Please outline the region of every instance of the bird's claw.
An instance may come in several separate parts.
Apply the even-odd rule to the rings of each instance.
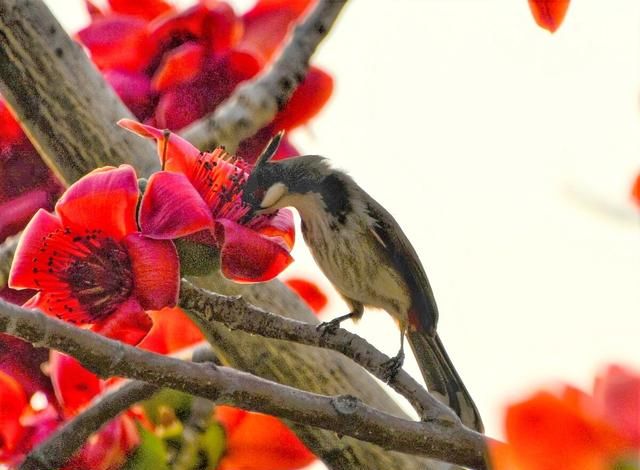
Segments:
[[[387,383],[394,379],[394,378],[403,365],[404,359],[404,352],[400,351],[396,356],[384,362],[381,366],[384,369],[383,376],[384,379]]]
[[[337,319],[335,319],[330,321],[321,323],[316,326],[316,330],[322,333],[322,335],[329,334],[334,334],[340,326],[340,321]]]

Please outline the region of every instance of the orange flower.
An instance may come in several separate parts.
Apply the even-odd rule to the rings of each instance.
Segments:
[[[640,206],[640,173],[636,178],[634,183],[632,187],[631,196],[634,202],[639,206]]]
[[[567,386],[559,395],[542,390],[524,401],[510,406],[507,410],[505,425],[508,444],[498,444],[492,447],[494,470],[613,470],[617,468],[640,468],[640,460],[633,461],[634,456],[640,456],[640,375],[612,365],[602,376],[596,379],[594,395],[589,395],[575,388]],[[630,466],[616,467],[622,462]]]
[[[539,26],[553,33],[559,28],[563,21],[569,5],[569,0],[529,0],[529,6],[536,22]]]
[[[226,438],[225,452],[215,470],[292,470],[304,467],[314,461],[315,457],[281,421],[276,418],[264,414],[248,412],[240,409],[225,406],[218,406],[215,411],[215,416],[225,430]]]
[[[292,278],[285,281],[285,284],[300,296],[309,307],[315,314],[319,314],[327,304],[328,300],[324,292],[314,283],[308,280],[301,278]]]

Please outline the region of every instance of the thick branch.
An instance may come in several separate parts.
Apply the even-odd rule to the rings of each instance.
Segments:
[[[434,458],[477,469],[485,468],[483,436],[460,427],[404,420],[369,407],[353,396],[344,395],[332,397],[303,391],[276,383],[230,368],[198,364],[152,353],[114,341],[47,316],[37,311],[24,309],[0,300],[0,331],[16,336],[41,346],[49,347],[73,356],[89,369],[103,377],[120,376],[143,381],[159,387],[165,386],[213,400],[319,427],[379,445],[385,448]]]
[[[117,165],[129,162],[144,176],[159,167],[151,143],[118,128],[115,123],[119,118],[133,117],[92,63],[80,45],[71,40],[42,0],[0,0],[0,91],[16,113],[23,127],[40,154],[68,185],[95,168],[106,165]]]
[[[278,111],[284,107],[299,84],[303,81],[308,69],[310,59],[320,42],[325,38],[345,4],[347,0],[319,0],[312,12],[296,28],[290,40],[270,67],[255,78],[239,86],[230,97],[208,116],[186,127],[180,134],[200,149],[210,149],[223,144],[232,154],[240,142],[254,134],[272,121]]]
[[[230,297],[214,293],[196,287],[184,279],[181,284],[180,303],[181,307],[204,320],[205,324],[218,321],[223,323],[232,330],[238,330],[274,339],[293,341],[302,344],[330,349],[341,353],[362,366],[382,381],[387,380],[385,364],[390,358],[376,349],[364,339],[344,329],[340,328],[331,334],[324,334],[311,324],[270,313],[249,303],[241,296]],[[387,384],[406,398],[424,420],[443,419],[451,423],[461,424],[455,414],[431,395],[401,368]]]

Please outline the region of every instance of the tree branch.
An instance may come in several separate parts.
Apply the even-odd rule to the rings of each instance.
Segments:
[[[114,341],[47,316],[38,311],[21,308],[0,300],[0,331],[19,337],[38,345],[52,348],[73,356],[90,370],[103,377],[120,376],[143,381],[159,387],[169,387],[216,401],[274,415],[321,428],[376,444],[385,448],[434,458],[477,469],[485,469],[483,436],[465,428],[425,422],[413,422],[396,417],[372,408],[351,395],[327,396],[303,391],[273,382],[230,368],[198,364],[152,353]]]
[[[293,341],[297,343],[331,349],[344,355],[362,366],[379,379],[386,382],[386,369],[384,365],[390,358],[376,349],[364,339],[342,328],[331,334],[323,334],[312,324],[276,315],[250,304],[241,296],[230,297],[218,294],[196,287],[187,280],[182,280],[179,305],[193,315],[200,319],[206,324],[216,321],[221,322],[232,330],[238,330],[274,339]],[[409,401],[422,419],[428,421],[441,419],[457,425],[462,425],[455,414],[431,395],[401,368],[387,384]]]
[[[292,37],[271,66],[255,78],[240,85],[228,99],[216,108],[213,113],[183,129],[180,134],[200,149],[211,149],[223,144],[232,154],[242,140],[250,137],[272,121],[278,111],[284,107],[299,84],[303,81],[308,69],[310,59],[320,42],[325,38],[339,15],[347,0],[319,0],[312,12],[296,27]]]

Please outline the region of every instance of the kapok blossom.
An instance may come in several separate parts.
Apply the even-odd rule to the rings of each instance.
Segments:
[[[536,22],[540,27],[553,33],[559,28],[563,21],[569,6],[570,0],[529,0],[529,6]]]
[[[237,282],[259,282],[271,280],[293,261],[289,253],[294,243],[294,228],[292,212],[284,208],[271,215],[254,215],[242,201],[242,192],[248,176],[248,166],[219,148],[210,153],[201,152],[181,137],[131,120],[123,119],[118,124],[140,135],[157,141],[159,155],[165,170],[156,173],[149,179],[140,207],[140,225],[144,233],[151,237],[161,240],[184,238],[215,248],[219,253],[221,270],[224,276]]]
[[[53,214],[40,209],[26,228],[18,245],[9,278],[9,286],[15,289],[34,289],[38,292],[24,306],[38,308],[46,313],[71,322],[90,325],[93,330],[135,345],[149,331],[152,322],[144,310],[155,310],[176,305],[179,287],[179,261],[175,247],[171,241],[152,239],[139,232],[136,221],[136,208],[139,196],[135,171],[131,166],[123,165],[118,168],[102,168],[91,172],[68,188],[57,203]]]
[[[507,444],[494,444],[491,449],[493,468],[499,470],[640,470],[640,374],[618,366],[610,366],[607,371],[596,379],[593,393],[589,394],[568,385],[559,393],[540,391],[524,401],[511,405],[507,410],[505,422]]]

